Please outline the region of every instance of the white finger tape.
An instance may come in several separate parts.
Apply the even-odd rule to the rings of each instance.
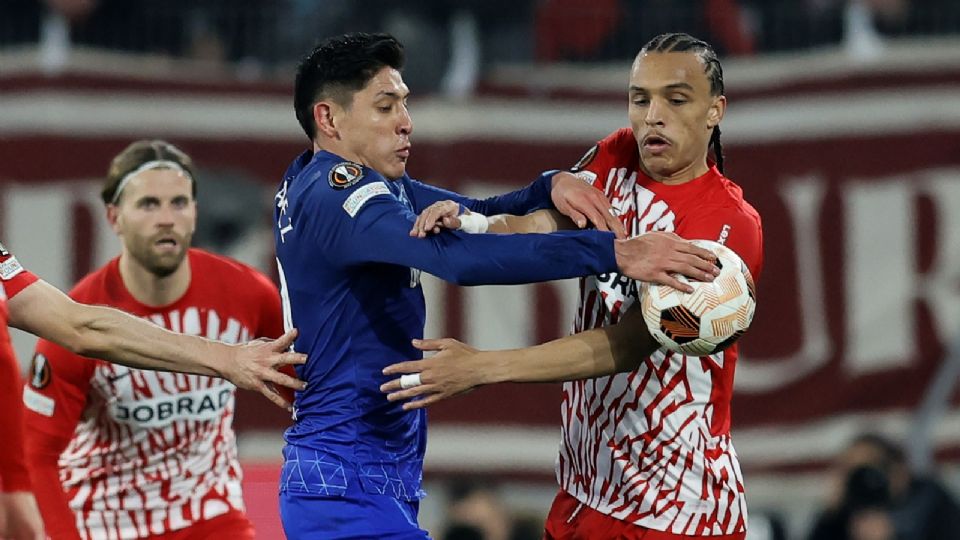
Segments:
[[[421,378],[419,373],[415,373],[411,374],[405,374],[400,377],[400,383],[401,389],[407,389],[415,387],[421,385]]]

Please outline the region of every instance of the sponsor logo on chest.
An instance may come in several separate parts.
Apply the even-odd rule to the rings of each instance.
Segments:
[[[121,423],[133,424],[145,428],[153,428],[162,427],[175,420],[211,421],[216,419],[221,415],[222,411],[233,403],[233,385],[217,385],[219,387],[178,393],[159,397],[152,399],[122,400],[111,403],[110,414],[114,420]]]

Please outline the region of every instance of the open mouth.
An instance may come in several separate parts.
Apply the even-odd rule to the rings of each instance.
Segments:
[[[174,250],[179,246],[179,242],[175,238],[171,237],[164,237],[157,240],[154,245],[162,249],[167,250]]]
[[[643,140],[643,147],[655,154],[659,154],[665,150],[670,146],[670,141],[659,135],[647,135]]]
[[[645,147],[654,148],[662,148],[667,146],[670,144],[668,140],[662,136],[656,135],[650,135],[645,138],[643,143]]]

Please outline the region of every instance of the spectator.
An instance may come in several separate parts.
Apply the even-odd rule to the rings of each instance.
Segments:
[[[960,528],[960,506],[941,484],[933,478],[918,476],[910,471],[901,448],[886,438],[875,434],[861,434],[838,457],[835,488],[825,509],[818,517],[809,536],[809,540],[954,540]]]
[[[511,520],[494,488],[480,483],[467,482],[454,485],[450,492],[450,500],[447,511],[449,524],[442,537],[445,540],[510,540]]]

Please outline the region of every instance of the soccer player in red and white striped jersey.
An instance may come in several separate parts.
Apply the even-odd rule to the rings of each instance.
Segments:
[[[426,340],[418,348],[442,351],[431,359],[397,364],[386,369],[389,374],[418,373],[420,385],[403,391],[397,379],[383,386],[391,400],[421,397],[406,404],[408,408],[422,407],[480,384],[510,381],[563,381],[562,432],[557,471],[560,490],[548,516],[545,539],[604,538],[655,540],[743,540],[746,534],[747,512],[742,475],[730,436],[732,392],[738,346],[705,357],[689,357],[659,348],[646,329],[639,310],[637,283],[616,273],[582,278],[575,334],[537,347],[491,353],[475,351],[453,340]],[[686,239],[706,239],[725,244],[742,258],[755,278],[762,268],[762,229],[759,214],[743,199],[742,190],[723,175],[719,128],[726,106],[721,65],[710,45],[685,34],[664,34],[653,39],[639,52],[631,71],[629,91],[631,128],[615,131],[588,152],[570,172],[554,176],[553,198],[558,209],[564,205],[564,183],[587,182],[608,198],[628,235],[674,233]],[[555,214],[533,214],[523,217],[498,217],[488,220],[491,232],[545,232],[571,226]],[[449,214],[443,226],[461,226]],[[434,222],[417,224],[428,231]],[[715,161],[707,159],[712,145]]]
[[[233,429],[234,386],[221,378],[142,370],[84,358],[48,341],[40,340],[23,393],[28,415],[27,430],[28,461],[46,527],[54,538],[110,538],[241,539],[254,537],[253,527],[245,515],[240,485],[241,475]],[[102,194],[110,224],[122,241],[121,255],[82,280],[69,294],[79,302],[113,306],[177,333],[200,336],[227,343],[243,343],[259,336],[276,337],[282,333],[282,317],[278,292],[269,279],[243,264],[190,247],[196,223],[196,184],[190,158],[164,141],[137,141],[113,160]]]

